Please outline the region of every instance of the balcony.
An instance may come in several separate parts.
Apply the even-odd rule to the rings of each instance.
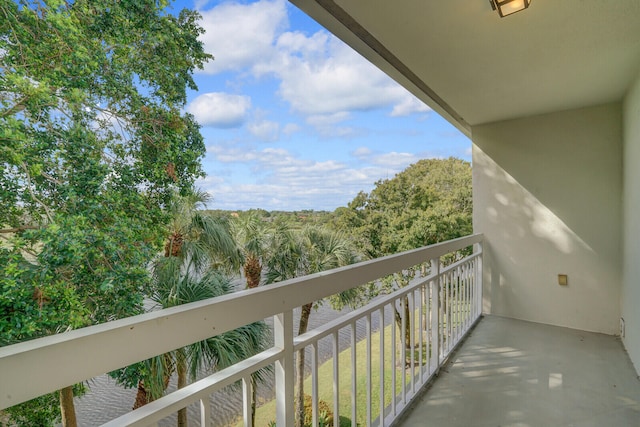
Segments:
[[[275,372],[275,415],[278,426],[293,425],[295,357],[299,349],[307,349],[311,387],[304,391],[312,396],[313,426],[319,425],[319,344],[329,340],[333,353],[331,405],[335,419],[364,419],[365,425],[436,425],[443,426],[492,425],[602,425],[605,419],[610,426],[636,425],[640,420],[640,386],[628,357],[617,337],[491,316],[481,321],[483,235],[476,235],[277,284],[52,336],[0,349],[0,404],[2,408],[267,317],[273,317],[274,347],[231,367],[217,372],[134,411],[107,422],[105,426],[158,425],[181,408],[196,404],[200,425],[215,425],[216,409],[210,395],[234,383],[242,383],[244,426],[250,426],[251,373],[270,365]],[[293,336],[293,310],[298,306],[416,266],[419,272],[409,285],[299,336]],[[340,334],[350,336],[348,368],[338,361]],[[442,257],[473,245],[473,253],[445,266]],[[358,345],[355,325],[364,325],[365,336]],[[359,353],[364,353],[365,367],[353,362]],[[374,341],[375,332],[385,331]],[[351,410],[344,411],[344,399]],[[80,419],[81,425],[94,422]],[[397,325],[394,312],[401,316]]]
[[[427,247],[281,283],[56,335],[11,346],[0,348],[0,408],[4,408],[153,356],[158,355],[265,318],[273,318],[274,347],[228,368],[217,372],[147,405],[104,424],[108,426],[154,425],[183,408],[193,404],[200,405],[200,425],[209,426],[216,418],[215,407],[209,399],[212,394],[234,383],[242,383],[244,426],[250,426],[251,374],[270,365],[275,373],[276,422],[278,426],[293,425],[295,358],[298,350],[305,349],[311,356],[310,372],[311,388],[305,391],[312,396],[313,425],[319,425],[318,347],[321,340],[330,340],[333,348],[332,401],[334,419],[363,417],[366,425],[389,425],[398,418],[436,373],[456,346],[481,316],[482,271],[482,235],[473,235]],[[293,308],[414,267],[418,273],[408,285],[297,337],[293,333]],[[346,369],[352,381],[344,381],[344,366],[338,364],[339,334],[350,334],[351,363]],[[356,324],[364,324],[366,332],[364,340],[365,370],[357,374],[356,351]],[[445,265],[441,258],[469,247],[474,247],[473,254]],[[356,396],[367,395],[361,408],[351,402],[349,414],[339,409],[345,395],[354,403]],[[372,338],[375,332],[373,325],[388,325],[373,347]],[[365,384],[356,384],[365,377]]]

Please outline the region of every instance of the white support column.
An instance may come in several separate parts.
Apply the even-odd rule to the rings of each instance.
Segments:
[[[282,358],[275,362],[276,414],[276,422],[278,426],[291,427],[294,425],[294,362],[293,339],[293,313],[291,310],[274,316],[274,337],[275,347],[283,349]]]

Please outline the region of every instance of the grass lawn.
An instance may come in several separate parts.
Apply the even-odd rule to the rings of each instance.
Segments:
[[[352,387],[351,356],[351,347],[339,353],[339,404],[340,426],[351,426],[352,408],[351,391]],[[357,410],[356,415],[357,425],[366,426],[367,389],[367,370],[366,361],[367,341],[365,338],[356,344],[356,375],[357,381],[356,406]],[[379,391],[380,377],[380,339],[381,335],[379,331],[371,334],[371,379],[372,419],[378,418],[380,409],[380,395]],[[333,359],[329,359],[318,368],[318,387],[320,399],[326,401],[333,409]],[[385,326],[384,331],[385,354],[384,359],[384,402],[386,408],[391,402],[392,375],[391,356],[391,326]],[[270,421],[275,420],[275,399],[259,407],[256,414],[256,427],[268,426]],[[396,394],[400,393],[401,389],[402,369],[400,345],[396,345]],[[305,381],[305,394],[311,394],[311,375]],[[409,386],[410,373],[407,367],[406,380]],[[414,357],[417,362],[419,352],[417,350]],[[400,341],[400,337],[396,330],[396,340]],[[426,360],[426,352],[423,350],[423,360]],[[241,420],[236,426],[242,426]],[[406,358],[410,357],[409,350]]]

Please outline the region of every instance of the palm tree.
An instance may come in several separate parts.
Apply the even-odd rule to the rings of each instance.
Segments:
[[[182,264],[197,273],[201,273],[212,268],[220,269],[227,272],[236,271],[242,263],[242,256],[230,232],[230,224],[223,218],[218,218],[205,213],[206,204],[210,198],[207,192],[196,189],[186,195],[176,195],[167,209],[170,219],[166,234],[167,238],[164,247],[164,258],[173,257],[180,259]]]
[[[199,190],[195,190],[187,195],[176,195],[167,209],[170,216],[163,256],[159,256],[153,264],[153,290],[151,299],[164,308],[218,296],[231,292],[231,281],[219,272],[237,271],[242,263],[242,255],[231,235],[229,224],[223,219],[210,216],[204,210],[209,195]],[[175,372],[178,378],[178,388],[186,387],[188,370],[193,380],[201,367],[223,368],[251,356],[265,348],[268,335],[264,322],[258,322],[151,359],[141,369],[145,380],[139,380],[135,408],[161,396],[166,389],[170,376]],[[186,409],[178,411],[178,427],[187,426]]]
[[[177,375],[177,388],[184,388],[188,383],[188,377],[193,382],[202,369],[223,369],[254,355],[269,346],[269,330],[264,322],[255,322],[236,329],[176,350],[165,355],[162,361],[156,364],[155,382],[162,380],[161,386],[165,388],[167,384],[165,380],[174,370]],[[189,271],[182,273],[179,265],[172,258],[164,258],[163,262],[157,263],[154,272],[157,284],[152,299],[165,308],[232,293],[231,280],[218,271],[209,271],[200,277],[195,277]],[[182,408],[178,413],[178,427],[187,426],[186,408]],[[258,372],[252,381],[262,380],[262,373]]]
[[[259,286],[261,279],[263,266],[262,263],[266,253],[270,236],[267,226],[260,216],[254,212],[241,215],[231,221],[231,231],[234,238],[239,247],[244,259],[243,269],[247,285],[249,289]]]
[[[272,283],[319,272],[357,262],[358,257],[350,242],[343,234],[316,227],[308,227],[297,232],[289,228],[286,223],[278,226],[274,234],[272,254],[267,263],[267,283]],[[296,405],[296,422],[298,427],[302,427],[304,420],[304,378],[305,350],[298,351],[296,377],[297,386]],[[298,335],[306,333],[312,308],[313,301],[302,306],[298,329]],[[338,297],[342,301],[349,299],[352,293],[348,292]]]

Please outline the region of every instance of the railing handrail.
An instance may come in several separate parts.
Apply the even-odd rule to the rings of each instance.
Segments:
[[[205,398],[217,389],[229,386],[259,370],[273,363],[281,356],[282,350],[273,347],[237,363],[230,367],[212,374],[200,380],[163,397],[162,400],[156,400],[147,404],[135,411],[127,414],[127,425],[131,427],[139,425],[147,426],[162,419],[166,416],[159,413],[159,409],[175,412],[195,401]],[[120,420],[116,419],[102,425],[102,427],[121,427]]]
[[[269,317],[363,284],[482,241],[482,234],[475,234],[421,248],[286,281],[280,283],[131,317],[0,348],[0,410],[35,397],[105,373]],[[128,348],[122,352],[105,351],[104,348]]]
[[[296,351],[306,346],[310,342],[319,340],[330,335],[336,330],[338,330],[367,315],[377,311],[399,297],[407,295],[419,287],[433,280],[438,276],[450,271],[468,261],[481,255],[480,251],[472,254],[442,269],[439,273],[433,272],[425,276],[420,277],[411,281],[410,284],[390,294],[385,295],[374,301],[362,307],[360,307],[348,313],[315,328],[305,333],[294,338],[294,348]]]
[[[335,331],[340,329],[367,315],[375,312],[381,308],[389,304],[399,296],[403,296],[411,292],[418,287],[436,278],[436,274],[432,273],[426,276],[414,281],[409,285],[390,294],[384,295],[375,301],[341,316],[302,334],[294,338],[294,350],[298,351],[313,341],[317,341],[330,335]]]

